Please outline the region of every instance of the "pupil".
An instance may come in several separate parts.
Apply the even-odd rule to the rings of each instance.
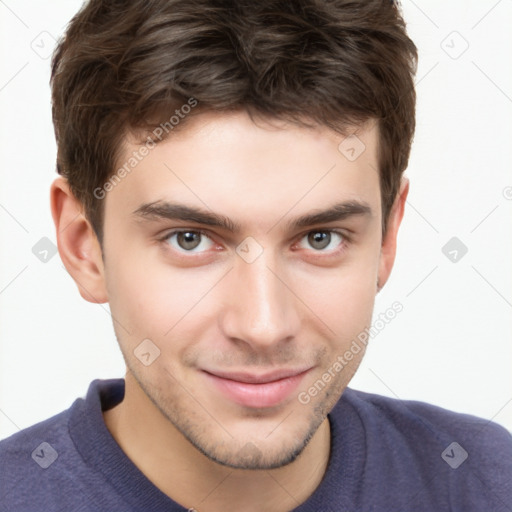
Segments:
[[[322,249],[328,246],[331,240],[331,237],[330,233],[324,232],[315,232],[308,236],[310,245],[316,249]]]
[[[199,244],[199,237],[197,233],[189,232],[178,233],[178,242],[181,247],[185,249],[192,249],[196,248]]]

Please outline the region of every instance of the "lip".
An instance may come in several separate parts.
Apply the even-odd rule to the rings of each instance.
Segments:
[[[243,372],[224,372],[203,370],[204,375],[221,393],[231,401],[246,407],[257,408],[264,408],[277,406],[290,396],[297,388],[304,377],[312,368],[302,369],[283,369],[260,374],[254,374]]]

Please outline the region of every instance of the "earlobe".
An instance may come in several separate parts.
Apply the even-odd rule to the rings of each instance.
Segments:
[[[55,224],[58,249],[62,260],[68,272],[74,280],[82,297],[89,302],[98,303],[103,303],[108,301],[105,283],[103,262],[101,248],[96,235],[90,223],[85,216],[82,206],[72,193],[66,178],[59,177],[52,183],[50,196],[52,216]]]
[[[409,180],[403,176],[399,191],[396,197],[388,220],[387,229],[382,241],[377,286],[377,292],[379,292],[388,280],[395,260],[398,230],[400,226],[403,216],[407,197],[409,189]]]

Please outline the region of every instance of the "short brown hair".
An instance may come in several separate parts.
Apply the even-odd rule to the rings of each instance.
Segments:
[[[343,133],[348,126],[376,118],[379,128],[379,166],[384,232],[391,207],[398,191],[401,175],[407,166],[415,125],[415,101],[414,78],[417,62],[417,49],[406,33],[405,24],[395,1],[382,0],[89,0],[71,21],[53,56],[51,81],[54,124],[58,148],[57,171],[67,178],[72,192],[80,202],[101,243],[103,210],[102,203],[92,192],[112,176],[126,135],[164,122],[178,108],[193,99],[199,103],[193,115],[207,110],[224,111],[243,109],[250,113],[300,123],[306,119]]]

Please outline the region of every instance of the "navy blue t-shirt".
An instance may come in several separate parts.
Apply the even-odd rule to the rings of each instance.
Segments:
[[[299,512],[371,512],[469,511],[489,512],[512,511],[512,437],[505,429],[489,421],[451,412],[425,403],[398,400],[347,389],[329,416],[332,437],[330,459],[324,478],[309,499],[295,510]],[[69,409],[51,418],[19,432],[0,442],[0,510],[12,512],[90,511],[185,512],[187,508],[177,504],[152,484],[124,453],[106,428],[101,412],[118,404],[124,398],[124,379],[93,380],[85,399],[77,399]]]

